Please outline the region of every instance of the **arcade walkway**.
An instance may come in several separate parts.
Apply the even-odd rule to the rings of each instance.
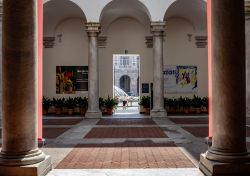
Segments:
[[[133,118],[133,115],[127,115],[127,118],[116,116],[110,118],[96,119],[81,119],[78,117],[44,117],[44,134],[47,144],[41,149],[47,154],[52,156],[52,161],[54,169],[50,174],[51,176],[58,175],[67,175],[67,172],[73,172],[67,169],[74,169],[74,173],[79,174],[87,173],[92,174],[95,172],[99,174],[116,175],[133,175],[136,173],[142,175],[172,174],[179,176],[190,173],[189,175],[198,175],[200,174],[197,168],[200,153],[205,152],[207,148],[206,141],[204,137],[207,136],[207,116],[195,117],[173,117],[169,119],[162,119],[140,118],[145,116],[136,115],[137,118]]]

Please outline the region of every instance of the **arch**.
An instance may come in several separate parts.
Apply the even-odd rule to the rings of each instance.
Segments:
[[[122,17],[128,17],[133,18],[140,22],[145,28],[149,29],[150,27],[151,15],[149,11],[145,5],[141,2],[138,0],[113,0],[105,6],[102,11],[100,15],[99,20],[102,25],[102,32],[105,34],[110,24],[116,20]]]
[[[120,77],[120,81],[119,84],[121,89],[127,93],[130,92],[131,84],[131,79],[128,75],[124,75]]]
[[[86,17],[81,7],[74,2],[70,0],[46,0],[44,4],[44,36],[54,36],[54,33],[57,26],[63,21],[69,18],[80,18],[86,21]]]
[[[177,0],[171,4],[166,11],[164,19],[166,22],[168,19],[175,18],[182,18],[189,22],[193,25],[196,32],[197,33],[205,33],[207,30],[207,18],[206,5],[206,1],[204,0]]]

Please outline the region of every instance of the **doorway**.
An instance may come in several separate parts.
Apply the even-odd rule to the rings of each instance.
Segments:
[[[118,103],[118,106],[115,112],[116,115],[133,114],[139,114],[139,106],[138,104],[140,93],[139,83],[140,79],[140,55],[138,54],[114,54],[113,57],[113,93],[113,97],[117,99]]]

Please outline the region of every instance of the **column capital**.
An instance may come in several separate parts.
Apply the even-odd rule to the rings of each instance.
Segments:
[[[165,30],[166,24],[167,23],[163,21],[160,21],[156,22],[151,22],[151,32],[154,33],[152,34],[157,36],[161,35],[162,36]]]
[[[87,22],[89,23],[85,23],[86,29],[86,31],[89,37],[92,36],[97,37],[101,30],[101,26],[100,23],[96,22]]]

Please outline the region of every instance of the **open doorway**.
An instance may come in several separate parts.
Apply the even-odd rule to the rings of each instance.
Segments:
[[[113,92],[114,92],[113,96],[117,99],[119,103],[117,108],[115,112],[116,115],[123,114],[138,114],[139,112],[139,108],[138,104],[140,93],[139,83],[140,79],[140,55],[136,54],[114,54],[113,57]]]

